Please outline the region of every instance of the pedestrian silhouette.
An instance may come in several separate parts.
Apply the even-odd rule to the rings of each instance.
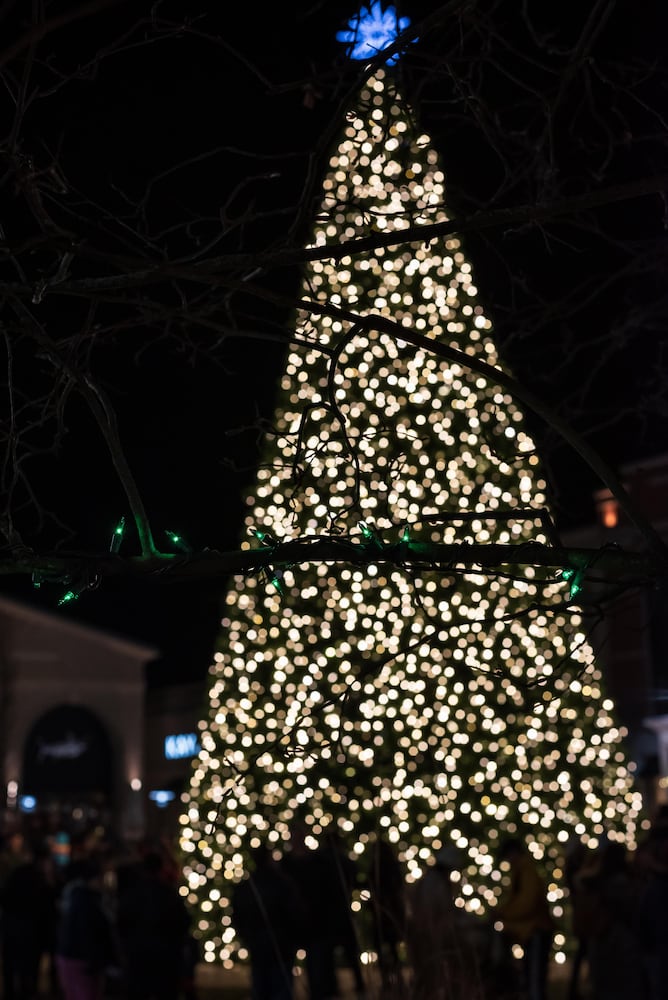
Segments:
[[[15,858],[23,857],[7,874],[2,891],[2,925],[3,997],[7,1000],[32,1000],[36,992],[41,958],[51,950],[56,917],[56,897],[55,872],[49,849],[38,844]]]
[[[356,884],[356,866],[347,853],[343,842],[337,831],[330,831],[323,839],[323,843],[315,853],[316,862],[319,867],[323,895],[321,901],[324,919],[329,923],[329,932],[333,948],[341,950],[344,964],[351,970],[357,994],[363,996],[365,989],[360,960],[360,949],[358,935],[351,909],[352,894]]]
[[[644,1000],[647,996],[647,984],[640,940],[640,884],[630,866],[624,844],[616,842],[605,842],[598,850],[595,864],[584,873],[580,881],[581,903],[589,929],[587,936],[587,955],[592,996],[596,1000]]]
[[[644,962],[649,1000],[668,1000],[668,877],[668,827],[664,824],[653,827],[647,839],[636,849],[636,859],[641,859],[635,866],[639,882],[638,928],[641,950]]]
[[[547,988],[547,979],[553,932],[553,922],[548,903],[546,885],[533,859],[522,841],[516,838],[508,838],[499,845],[498,862],[508,862],[510,869],[510,887],[498,904],[495,916],[503,922],[503,932],[509,943],[520,945],[523,953],[522,964],[523,985],[529,1000],[545,1000]]]
[[[373,938],[381,976],[381,982],[385,990],[389,991],[398,988],[400,972],[399,944],[405,940],[406,925],[405,880],[403,872],[394,847],[380,834],[371,845],[367,878],[369,887]]]
[[[293,971],[298,943],[304,932],[305,913],[299,890],[293,881],[273,858],[269,848],[264,845],[251,851],[252,869],[243,881],[236,886],[232,895],[232,910],[234,926],[250,957],[252,1000],[290,1000],[293,996]]]
[[[299,939],[299,946],[305,950],[310,1000],[330,1000],[338,995],[338,984],[336,972],[334,920],[330,911],[330,903],[332,895],[332,867],[323,849],[312,850],[306,845],[307,829],[302,823],[295,823],[291,829],[289,847],[281,861],[281,867],[294,883],[305,910],[305,920]],[[336,894],[340,891],[337,883]]]
[[[410,888],[407,894],[408,909],[407,930],[408,953],[413,975],[413,988],[411,996],[416,1000],[480,1000],[484,989],[474,937],[469,927],[475,919],[457,906],[453,889],[453,873],[460,870],[462,863],[459,851],[448,845],[437,853],[434,862]]]
[[[188,938],[190,919],[184,903],[177,889],[164,871],[163,857],[157,852],[148,852],[132,877],[127,877],[127,882],[119,893],[117,922],[122,953],[128,1000],[177,1000],[181,985],[184,952]]]
[[[103,994],[105,970],[120,963],[111,921],[104,907],[102,895],[103,873],[102,862],[93,856],[87,860],[79,859],[75,876],[67,882],[61,894],[60,909],[55,951],[56,969],[65,1000],[100,1000]]]
[[[580,983],[583,967],[586,961],[588,924],[581,902],[580,880],[592,853],[578,836],[574,836],[567,845],[564,861],[564,880],[569,896],[572,932],[575,940],[575,950],[572,956],[568,989],[568,1000],[579,1000],[580,992]]]

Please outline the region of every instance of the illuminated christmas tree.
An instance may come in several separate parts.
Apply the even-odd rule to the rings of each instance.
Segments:
[[[376,830],[396,845],[410,880],[418,878],[439,847],[455,843],[465,859],[461,893],[472,911],[483,912],[498,890],[495,846],[505,833],[528,838],[534,856],[553,871],[573,833],[593,845],[604,834],[632,842],[639,805],[612,710],[571,600],[578,583],[532,567],[529,563],[517,577],[436,566],[395,566],[298,565],[280,577],[238,578],[227,595],[219,649],[211,670],[210,707],[181,820],[188,901],[196,907],[207,960],[230,964],[240,952],[229,914],[230,887],[242,876],[249,846],[266,838],[280,850],[296,817],[308,823],[313,847],[327,830],[338,829],[361,861]],[[304,274],[303,296],[361,316],[378,315],[462,351],[462,362],[448,364],[385,333],[305,308],[298,318],[298,345],[288,356],[274,423],[248,504],[247,525],[256,546],[306,536],[354,537],[372,548],[376,539],[546,543],[545,488],[538,457],[516,403],[494,380],[467,369],[465,355],[499,366],[491,330],[458,238],[419,243],[311,263]],[[446,220],[444,174],[439,158],[398,91],[392,68],[382,67],[369,77],[344,123],[326,175],[311,245],[318,247]],[[372,4],[370,39],[362,17],[342,37],[366,61],[406,27]],[[563,881],[555,871],[550,895],[559,913]]]

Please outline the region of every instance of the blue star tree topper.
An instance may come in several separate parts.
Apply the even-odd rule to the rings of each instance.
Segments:
[[[390,5],[384,10],[380,0],[375,0],[348,21],[348,29],[337,32],[336,39],[348,46],[347,55],[353,60],[371,60],[395,41],[399,34],[409,26],[411,20],[407,17],[398,17],[395,8]],[[400,56],[395,52],[387,60],[387,65],[394,65]]]

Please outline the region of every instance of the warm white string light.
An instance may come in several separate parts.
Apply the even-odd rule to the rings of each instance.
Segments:
[[[466,860],[462,894],[470,910],[482,912],[499,890],[494,846],[502,833],[530,835],[533,854],[551,870],[550,895],[557,915],[564,900],[558,860],[573,833],[593,846],[604,833],[633,842],[639,807],[618,729],[576,615],[562,609],[569,588],[528,565],[521,580],[470,572],[456,578],[428,567],[415,578],[400,568],[303,565],[284,573],[280,592],[266,580],[239,578],[228,593],[219,652],[211,669],[210,711],[201,725],[201,748],[183,804],[181,841],[186,860],[184,895],[196,909],[206,960],[231,964],[241,951],[228,913],[231,886],[242,876],[247,848],[265,837],[280,850],[295,816],[306,817],[313,847],[326,830],[337,827],[359,857],[377,828],[396,845],[410,880],[417,878],[441,844],[456,843]],[[521,413],[508,393],[458,364],[446,364],[380,334],[358,332],[343,353],[333,382],[346,433],[327,395],[327,359],[319,348],[333,344],[349,327],[335,318],[301,315],[301,332],[314,346],[289,353],[276,414],[278,435],[270,440],[248,504],[247,526],[258,536],[282,539],[339,529],[395,537],[411,523],[410,537],[444,542],[547,542],[539,513],[545,504],[545,482]],[[328,168],[321,211],[312,241],[315,246],[446,219],[443,171],[426,135],[416,137],[391,77],[381,69],[367,82]],[[441,245],[378,249],[366,255],[310,265],[303,281],[306,295],[363,313],[376,312],[497,366],[491,330],[458,238]],[[466,514],[466,520],[428,521],[446,512]],[[516,508],[517,518],[495,516]]]

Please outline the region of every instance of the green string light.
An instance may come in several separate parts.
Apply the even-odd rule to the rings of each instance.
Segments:
[[[264,571],[265,578],[271,586],[273,586],[279,595],[283,595],[284,591],[282,583],[282,578],[283,574],[281,570],[274,571],[271,566],[267,566]],[[248,530],[249,534],[258,540],[265,547],[272,548],[277,544],[276,539],[269,533],[257,527],[250,527]]]
[[[126,519],[123,515],[116,526],[112,534],[110,542],[109,551],[112,553],[117,553],[121,546],[125,530]]]
[[[179,534],[165,529],[165,534],[173,546],[184,553],[191,553],[192,549],[184,539]]]
[[[58,602],[58,606],[62,606],[77,600],[79,596],[79,592],[71,590],[67,590],[61,597]]]
[[[402,532],[401,537],[401,541],[404,543],[409,543],[411,535],[410,532],[410,528],[407,526],[405,526]]]
[[[249,528],[249,533],[259,541],[264,546],[270,547],[276,544],[276,542],[272,535],[256,527]]]
[[[583,590],[583,584],[584,568],[577,569],[568,567],[561,570],[560,574],[563,580],[570,583],[569,592],[569,596],[571,599],[578,595]]]
[[[362,534],[365,546],[375,548],[379,550],[383,550],[383,543],[369,525],[364,521],[359,521],[358,526]]]

